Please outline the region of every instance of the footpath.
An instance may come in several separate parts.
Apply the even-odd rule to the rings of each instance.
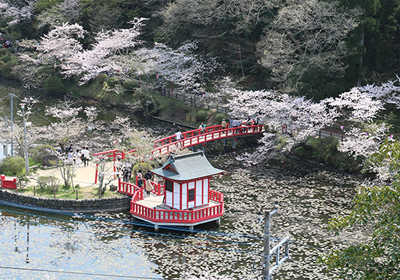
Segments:
[[[73,177],[73,182],[75,186],[79,185],[82,195],[89,192],[94,189],[98,189],[99,185],[98,183],[95,183],[96,165],[90,162],[88,166],[83,166],[82,164],[76,169],[74,179]],[[53,168],[45,169],[38,169],[35,171],[31,171],[28,177],[29,181],[28,186],[37,186],[37,181],[39,177],[46,176],[52,176],[56,177],[59,181],[60,186],[63,182],[60,169],[57,167]],[[112,182],[114,185],[118,185],[118,180],[116,177]],[[7,180],[11,180],[16,177],[10,176],[5,176]],[[107,169],[112,170],[112,162]]]

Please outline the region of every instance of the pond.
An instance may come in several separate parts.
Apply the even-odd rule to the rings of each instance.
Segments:
[[[336,271],[326,271],[324,266],[316,262],[322,252],[333,247],[347,246],[365,238],[362,232],[355,230],[335,236],[326,231],[327,223],[332,216],[348,213],[355,186],[359,182],[357,178],[327,170],[317,165],[296,159],[288,159],[284,166],[274,165],[245,168],[235,167],[234,153],[210,158],[215,165],[232,173],[212,182],[212,188],[225,194],[225,212],[220,229],[213,224],[197,228],[194,233],[179,229],[165,228],[157,233],[145,224],[127,219],[126,213],[114,214],[92,217],[71,217],[13,209],[1,206],[0,239],[2,246],[0,274],[23,279],[29,274],[29,279],[63,279],[99,279],[107,277],[129,276],[136,279],[189,279],[189,276],[210,275],[217,274],[232,279],[261,279],[263,246],[262,241],[263,224],[258,213],[273,209],[275,201],[279,201],[279,212],[271,218],[271,231],[273,237],[290,237],[290,260],[285,262],[274,274],[274,279],[337,279]]]
[[[226,279],[262,279],[263,226],[258,213],[274,209],[275,200],[279,202],[279,211],[271,219],[271,237],[290,237],[290,258],[274,274],[273,279],[338,279],[337,273],[316,262],[324,251],[354,244],[366,238],[361,230],[355,229],[335,236],[327,231],[327,223],[334,216],[348,214],[356,186],[361,183],[361,179],[353,175],[336,172],[318,164],[291,157],[287,158],[284,165],[280,163],[246,167],[239,165],[235,158],[240,153],[244,153],[251,140],[238,140],[238,152],[231,149],[229,153],[217,153],[223,150],[222,142],[207,144],[206,153],[214,167],[226,170],[227,175],[211,182],[211,188],[224,194],[225,212],[219,229],[213,224],[196,229],[194,233],[179,229],[164,228],[158,234],[148,225],[128,219],[126,213],[116,213],[104,215],[74,217],[29,211],[1,206],[0,237],[2,252],[0,256],[0,275],[18,279],[125,279],[189,279],[193,276],[205,276],[205,280],[212,276],[222,276]],[[146,120],[146,126],[154,126],[158,132],[168,130],[170,125]],[[124,115],[124,112],[105,110],[104,117]],[[5,98],[1,106],[6,114],[9,100]],[[57,98],[53,100],[48,99],[38,106],[59,102]],[[36,117],[46,123],[40,110]],[[0,97],[6,97],[4,88]],[[139,117],[138,122],[143,126],[143,121]]]

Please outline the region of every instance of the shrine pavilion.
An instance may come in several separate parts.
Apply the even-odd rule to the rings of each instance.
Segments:
[[[223,173],[223,170],[212,167],[202,151],[178,156],[171,155],[162,167],[150,171],[156,176],[160,178],[162,183],[157,183],[151,182],[154,187],[149,196],[146,195],[143,188],[139,188],[137,184],[132,184],[124,182],[119,183],[119,192],[132,195],[131,207],[130,212],[135,218],[154,224],[156,229],[163,225],[174,226],[187,226],[192,230],[197,225],[214,221],[219,225],[224,209],[223,194],[210,189],[210,181],[212,177]]]

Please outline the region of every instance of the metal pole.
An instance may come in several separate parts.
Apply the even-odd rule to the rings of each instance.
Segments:
[[[11,110],[11,135],[13,131],[13,94],[10,93]],[[15,155],[13,153],[14,149],[13,148],[13,136],[11,136],[11,156]]]
[[[270,218],[271,216],[269,211],[264,212],[264,263],[263,280],[271,280],[270,267]]]
[[[26,174],[29,173],[29,161],[27,145],[26,134],[26,126],[25,117],[24,108],[22,108],[23,118],[24,130],[24,134],[25,150],[25,165],[26,171],[25,169],[26,173],[25,171]]]
[[[5,128],[6,134],[7,136],[8,128],[8,119],[6,115],[5,118]],[[6,143],[5,156],[8,156],[8,137],[6,137]]]

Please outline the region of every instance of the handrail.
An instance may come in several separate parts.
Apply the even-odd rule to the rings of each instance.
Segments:
[[[197,129],[181,133],[182,140],[176,142],[176,135],[169,136],[155,141],[154,144],[154,148],[151,152],[153,155],[155,151],[159,151],[171,145],[175,145],[181,143],[183,144],[183,147],[189,147],[201,143],[215,140],[225,138],[242,136],[247,135],[257,134],[262,132],[262,125],[244,125],[230,128],[228,123],[226,129],[221,129],[221,125],[218,125],[210,127],[206,127],[204,133],[201,133],[201,129]],[[92,154],[96,156],[104,154],[121,152],[122,155],[125,152],[118,150],[111,150]],[[206,140],[198,141],[193,141],[200,138],[204,138]],[[136,151],[136,149],[132,150],[127,153],[132,153]]]
[[[211,141],[228,138],[257,134],[261,133],[263,125],[245,125],[241,122],[241,126],[229,128],[229,123],[226,129],[222,129],[220,125],[206,127],[204,132],[201,134],[201,129],[197,129],[181,133],[182,139],[176,142],[176,135],[169,136],[155,141],[153,148],[150,153],[153,158],[162,155],[172,152],[178,149],[186,148],[202,144]],[[92,154],[95,156],[104,155],[108,157],[113,157],[115,162],[116,155],[121,155],[124,159],[126,154],[124,151],[116,150],[112,150]],[[137,149],[134,149],[127,152],[132,155]],[[97,183],[97,166],[96,168],[95,183]]]
[[[168,210],[164,209],[156,209],[141,205],[137,203],[140,191],[143,192],[143,188],[135,191],[131,203],[131,208],[130,213],[143,218],[154,222],[177,223],[194,223],[222,216],[224,211],[223,194],[219,192],[211,190],[213,195],[210,194],[210,199],[220,203],[218,205],[202,208],[190,210],[176,210],[172,209]]]

